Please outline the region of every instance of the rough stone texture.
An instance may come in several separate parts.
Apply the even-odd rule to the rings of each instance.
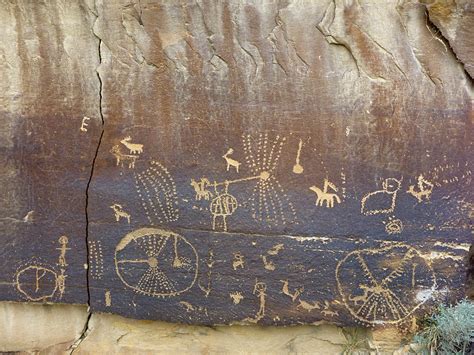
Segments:
[[[245,326],[219,327],[209,327],[180,325],[162,322],[133,320],[113,315],[93,314],[88,324],[88,331],[81,337],[88,315],[85,306],[53,305],[33,305],[0,302],[0,352],[17,352],[28,354],[95,354],[102,353],[113,354],[176,354],[234,354],[238,353],[273,354],[334,354],[341,353],[348,342],[342,328],[331,325],[280,327]],[[390,354],[401,349],[401,336],[395,330],[381,330],[376,332],[360,331],[358,339],[360,343],[357,349],[366,352],[370,350],[383,354]]]
[[[1,41],[0,141],[2,153],[0,224],[3,240],[0,287],[1,299],[41,302],[89,303],[93,310],[140,318],[199,324],[254,323],[276,325],[320,323],[411,326],[413,317],[441,301],[454,301],[464,296],[466,257],[472,238],[472,81],[469,75],[469,48],[470,8],[467,3],[362,0],[280,1],[76,1],[0,1]],[[438,25],[455,51],[433,29]],[[88,280],[84,267],[89,255]]]
[[[101,41],[102,110],[105,124],[90,190],[91,298],[91,309],[139,318],[206,324],[251,323],[284,325],[330,321],[338,324],[395,325],[410,327],[412,316],[443,300],[453,301],[464,296],[465,258],[472,239],[469,218],[472,208],[472,86],[460,62],[428,24],[425,5],[410,1],[181,1],[97,1],[94,32]]]
[[[0,305],[0,352],[12,352],[21,351],[28,352],[43,351],[51,353],[66,353],[68,348],[79,338],[83,331],[88,317],[85,306],[57,305],[35,305],[1,302]]]
[[[464,66],[469,75],[474,79],[474,40],[472,27],[474,27],[474,5],[472,1],[468,0],[423,0],[422,2],[426,4],[430,19],[441,32],[447,40],[458,58]]]
[[[0,5],[0,107],[0,199],[0,233],[2,244],[0,255],[0,292],[3,300],[32,300],[83,303],[87,302],[86,271],[83,265],[87,263],[86,242],[86,188],[90,177],[92,163],[98,142],[98,134],[86,134],[79,129],[84,116],[90,117],[90,130],[100,125],[99,104],[99,82],[95,70],[99,63],[98,42],[91,30],[94,18],[82,2],[56,1],[11,1],[1,0]],[[62,235],[67,237],[65,261],[59,261],[61,245],[58,240]],[[61,291],[57,281],[62,273],[65,278],[65,291]],[[37,287],[33,279],[44,272],[41,284]]]

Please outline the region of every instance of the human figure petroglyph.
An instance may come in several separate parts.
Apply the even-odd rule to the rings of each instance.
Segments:
[[[66,261],[66,254],[67,250],[70,250],[70,248],[67,248],[68,240],[67,236],[61,236],[58,240],[60,247],[56,249],[60,251],[60,254],[58,264],[60,267],[64,267],[68,266],[67,262]]]
[[[130,154],[141,154],[143,151],[143,144],[141,144],[131,143],[132,138],[129,136],[128,136],[123,139],[119,142],[122,144],[128,149],[129,149]]]
[[[199,182],[198,182],[193,179],[191,179],[191,183],[190,184],[194,189],[196,195],[195,196],[195,200],[199,201],[204,198],[206,200],[208,200],[213,197],[213,196],[212,192],[207,188],[211,185],[209,180],[205,177],[201,178]]]
[[[229,171],[231,166],[234,167],[237,173],[239,172],[239,165],[240,167],[241,163],[229,157],[229,155],[233,154],[234,152],[235,151],[231,148],[229,148],[227,152],[222,156],[226,161],[227,165],[226,170]]]
[[[423,177],[423,175],[419,175],[417,179],[417,187],[414,186],[416,185],[410,185],[408,188],[407,192],[417,199],[417,200],[420,204],[424,198],[427,202],[429,200],[434,187],[434,184]]]
[[[253,294],[257,296],[259,300],[259,308],[254,318],[247,318],[243,321],[251,322],[252,323],[256,323],[260,320],[265,316],[265,312],[266,294],[267,287],[265,283],[263,282],[258,282],[257,279],[254,287]]]
[[[220,193],[216,190],[216,196],[211,202],[210,207],[210,211],[213,217],[212,220],[212,226],[213,230],[216,230],[216,223],[218,217],[222,218],[223,227],[223,231],[226,232],[227,230],[227,217],[231,215],[236,211],[238,207],[238,203],[235,197],[228,193],[228,189],[229,183],[226,183],[224,193]]]
[[[283,283],[282,292],[282,293],[288,296],[292,299],[292,302],[295,302],[298,298],[303,292],[304,290],[304,286],[295,289],[293,293],[292,294],[289,290],[289,281],[287,280],[281,280],[279,281]]]
[[[123,163],[128,164],[128,168],[131,169],[135,168],[135,164],[136,160],[138,157],[138,155],[134,155],[124,154],[122,153],[119,145],[116,145],[111,148],[110,152],[115,156],[116,160],[116,166],[120,165],[123,169],[124,165],[125,164]]]
[[[119,222],[121,218],[122,218],[126,219],[128,224],[130,224],[130,220],[131,218],[130,214],[124,211],[122,205],[118,204],[114,204],[109,207],[114,211],[116,221]]]
[[[341,203],[341,200],[337,194],[338,190],[336,186],[327,179],[324,179],[323,190],[315,186],[314,185],[310,187],[310,190],[316,193],[317,197],[316,202],[316,206],[321,206],[325,203],[327,208],[334,208],[334,202]],[[329,189],[333,190],[336,193],[329,193],[328,190]]]
[[[382,186],[382,190],[378,190],[367,194],[362,198],[361,203],[361,213],[365,215],[371,215],[392,213],[395,209],[397,194],[400,189],[401,185],[401,178],[400,180],[393,178],[388,178],[384,180]]]

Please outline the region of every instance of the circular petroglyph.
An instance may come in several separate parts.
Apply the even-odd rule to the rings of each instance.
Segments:
[[[435,275],[431,266],[416,249],[405,245],[397,244],[398,245],[375,249],[356,250],[350,253],[338,263],[336,270],[336,277],[338,288],[344,304],[354,318],[366,324],[395,324],[404,320],[430,298],[430,294],[436,287]]]
[[[45,264],[34,262],[31,263],[19,268],[15,275],[14,280],[17,289],[24,297],[30,301],[46,301],[54,296],[58,288],[58,275],[53,269]]]
[[[156,228],[141,228],[126,235],[118,244],[115,251],[115,265],[118,276],[125,285],[137,292],[148,296],[161,297],[175,296],[190,289],[196,281],[198,270],[198,256],[194,247],[182,236],[173,232]]]

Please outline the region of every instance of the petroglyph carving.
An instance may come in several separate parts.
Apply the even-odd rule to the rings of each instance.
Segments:
[[[322,314],[329,317],[333,317],[338,315],[338,312],[336,311],[330,310],[331,306],[329,302],[330,301],[325,300],[324,303],[323,309],[321,311]]]
[[[274,256],[278,255],[280,251],[284,249],[284,245],[282,244],[275,244],[271,249],[267,251],[265,255],[260,255],[261,259],[262,259],[264,266],[265,269],[270,271],[274,271],[276,268],[275,264],[269,259],[270,256]]]
[[[389,217],[389,219],[387,222],[383,222],[385,225],[385,231],[389,234],[391,235],[396,234],[400,234],[403,230],[403,224],[401,220],[400,219],[396,219],[393,217]]]
[[[276,225],[296,222],[296,212],[285,191],[276,177],[276,172],[283,147],[287,139],[278,135],[271,140],[268,133],[261,133],[255,141],[250,135],[243,136],[243,143],[246,162],[251,171],[254,176],[260,176],[249,200],[252,216],[257,221],[264,222],[268,225]]]
[[[222,220],[223,231],[227,231],[227,217],[231,215],[236,211],[238,207],[238,203],[235,197],[228,193],[228,183],[226,183],[224,193],[219,193],[216,188],[216,196],[211,202],[210,207],[210,211],[212,215],[212,229],[216,231],[216,223],[219,216]]]
[[[136,190],[142,202],[143,208],[149,222],[153,225],[176,221],[179,217],[178,199],[175,182],[168,170],[162,164],[157,161],[151,161],[150,166],[145,170],[139,173],[134,174]]]
[[[270,255],[274,256],[279,254],[280,251],[284,249],[284,244],[275,244],[271,249],[267,251],[267,254]]]
[[[330,187],[334,192],[338,192],[337,187],[332,183],[326,179],[324,179],[323,190],[322,190],[315,186],[310,187],[310,190],[316,193],[317,197],[316,202],[316,206],[322,206],[325,202],[327,208],[334,208],[334,202],[341,203],[341,200],[337,194],[327,192]]]
[[[191,179],[191,181],[190,185],[194,188],[196,195],[195,194],[195,199],[199,201],[204,198],[205,200],[209,200],[213,196],[212,192],[207,189],[210,185],[209,179],[205,178],[201,178],[199,182],[198,182],[193,179]]]
[[[401,180],[393,178],[385,179],[382,185],[382,190],[378,190],[367,194],[363,198],[361,202],[361,213],[365,215],[387,214],[393,212],[395,208],[396,202],[397,194],[401,186]]]
[[[135,155],[125,154],[121,151],[120,145],[116,145],[111,148],[110,152],[115,156],[116,160],[116,166],[120,166],[119,165],[123,168],[125,163],[126,164],[127,164],[129,169],[131,169],[135,168],[135,163],[139,155]]]
[[[231,148],[229,148],[227,152],[222,156],[225,160],[227,164],[226,170],[229,171],[229,170],[231,166],[234,167],[237,173],[239,172],[239,165],[240,167],[241,163],[229,157],[229,155],[233,154],[234,152],[235,151]]]
[[[103,254],[101,241],[89,241],[89,266],[90,274],[93,279],[101,280],[104,272]]]
[[[288,296],[292,299],[292,302],[295,302],[298,298],[303,292],[304,290],[304,286],[295,289],[293,293],[292,294],[289,290],[289,284],[288,280],[281,280],[279,281],[283,283],[282,292],[282,293]]]
[[[141,294],[154,297],[169,297],[178,295],[190,289],[195,283],[198,272],[198,255],[193,246],[182,236],[173,232],[156,228],[141,228],[126,235],[118,244],[115,251],[115,265],[117,274],[124,285]]]
[[[344,304],[354,318],[363,323],[370,324],[395,324],[401,322],[408,317],[430,297],[420,300],[417,296],[420,292],[431,294],[436,286],[436,279],[430,264],[416,249],[400,244],[377,249],[369,249],[354,251],[350,253],[338,263],[336,270],[336,281]],[[411,280],[411,288],[406,288]],[[412,267],[416,264],[416,268]]]
[[[141,154],[143,151],[143,144],[139,144],[131,143],[132,138],[129,136],[128,136],[123,139],[119,142],[122,144],[128,149],[130,154]]]
[[[57,276],[56,283],[57,281],[57,286],[59,293],[59,299],[60,297],[61,299],[65,292],[66,286],[65,282],[66,280],[67,275],[65,273],[65,269],[62,269],[61,267],[60,272]]]
[[[230,295],[229,295],[235,305],[240,303],[243,298],[244,298],[240,291],[237,291],[230,293]]]
[[[423,201],[423,197],[427,201],[429,200],[434,187],[434,184],[423,177],[423,175],[419,175],[417,179],[417,184],[416,188],[415,185],[410,185],[407,192],[408,193],[415,197],[419,203]]]
[[[293,167],[293,173],[298,174],[302,174],[304,170],[303,166],[300,163],[300,157],[303,144],[303,142],[300,138],[299,143],[298,150],[297,152],[295,165]]]
[[[109,207],[113,210],[115,217],[116,222],[119,222],[121,218],[122,218],[126,219],[128,224],[130,224],[130,220],[131,218],[130,214],[124,211],[122,205],[118,204],[114,204]]]
[[[58,289],[58,275],[54,269],[40,262],[34,260],[26,266],[21,268],[16,272],[14,282],[18,291],[29,301],[47,301],[54,297],[55,294]]]
[[[214,257],[214,252],[210,249],[206,262],[207,270],[206,277],[207,279],[206,286],[203,286],[201,282],[203,277],[202,275],[199,281],[198,280],[198,285],[200,289],[204,292],[206,298],[208,297],[212,289],[211,285],[212,281],[212,270],[215,262]]]
[[[67,236],[61,236],[58,241],[60,245],[60,247],[55,249],[60,250],[60,254],[58,264],[60,267],[64,267],[68,266],[67,262],[66,261],[66,252],[71,249],[67,247],[68,241],[68,240]]]
[[[268,260],[266,255],[261,255],[261,256],[264,266],[265,269],[270,271],[274,271],[276,268],[274,263],[270,260]]]
[[[237,270],[237,268],[244,268],[245,264],[244,256],[239,252],[233,254],[233,261],[232,265],[234,270]]]
[[[90,121],[90,118],[85,116],[86,117],[83,117],[81,124],[80,130],[83,132],[87,132],[88,131],[86,127],[88,126],[88,121]]]
[[[183,306],[185,309],[187,313],[189,313],[195,311],[195,310],[194,306],[190,303],[186,301],[180,301],[179,304]]]
[[[256,323],[260,320],[265,316],[266,291],[267,287],[265,283],[256,281],[253,292],[253,294],[257,296],[259,301],[259,308],[254,318],[247,318],[243,321],[254,323]]]
[[[316,309],[320,309],[321,307],[321,306],[318,301],[310,302],[312,303],[299,299],[299,303],[296,308],[298,309],[301,308],[307,311],[308,311],[308,313]]]
[[[111,293],[109,290],[106,290],[105,295],[104,293],[105,303],[106,307],[110,307],[112,302]]]

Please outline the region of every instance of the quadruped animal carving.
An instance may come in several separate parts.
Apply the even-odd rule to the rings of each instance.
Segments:
[[[387,214],[393,212],[395,208],[396,204],[397,194],[400,189],[401,185],[401,178],[400,180],[393,178],[388,178],[384,180],[382,186],[382,190],[378,190],[367,194],[362,198],[361,203],[361,213],[365,215]]]
[[[113,211],[115,215],[115,218],[116,222],[119,222],[121,218],[124,218],[127,222],[129,225],[131,217],[129,213],[125,212],[122,206],[123,205],[118,204],[114,203],[116,204],[112,204],[110,207]]]
[[[141,144],[131,143],[132,138],[129,136],[128,136],[124,138],[119,142],[122,144],[126,147],[127,147],[131,155],[132,154],[141,154],[143,151],[143,144]]]
[[[316,193],[317,197],[316,206],[322,206],[325,202],[327,208],[334,208],[334,202],[341,203],[341,200],[337,194],[338,190],[336,186],[327,179],[324,179],[323,190],[320,189],[314,185],[310,187],[310,190]],[[335,193],[329,193],[327,189],[332,189]]]
[[[240,162],[229,157],[229,155],[233,154],[234,152],[233,148],[229,148],[227,152],[222,156],[225,160],[227,164],[226,170],[229,171],[231,166],[234,167],[237,173],[239,172],[239,168],[241,164]]]

